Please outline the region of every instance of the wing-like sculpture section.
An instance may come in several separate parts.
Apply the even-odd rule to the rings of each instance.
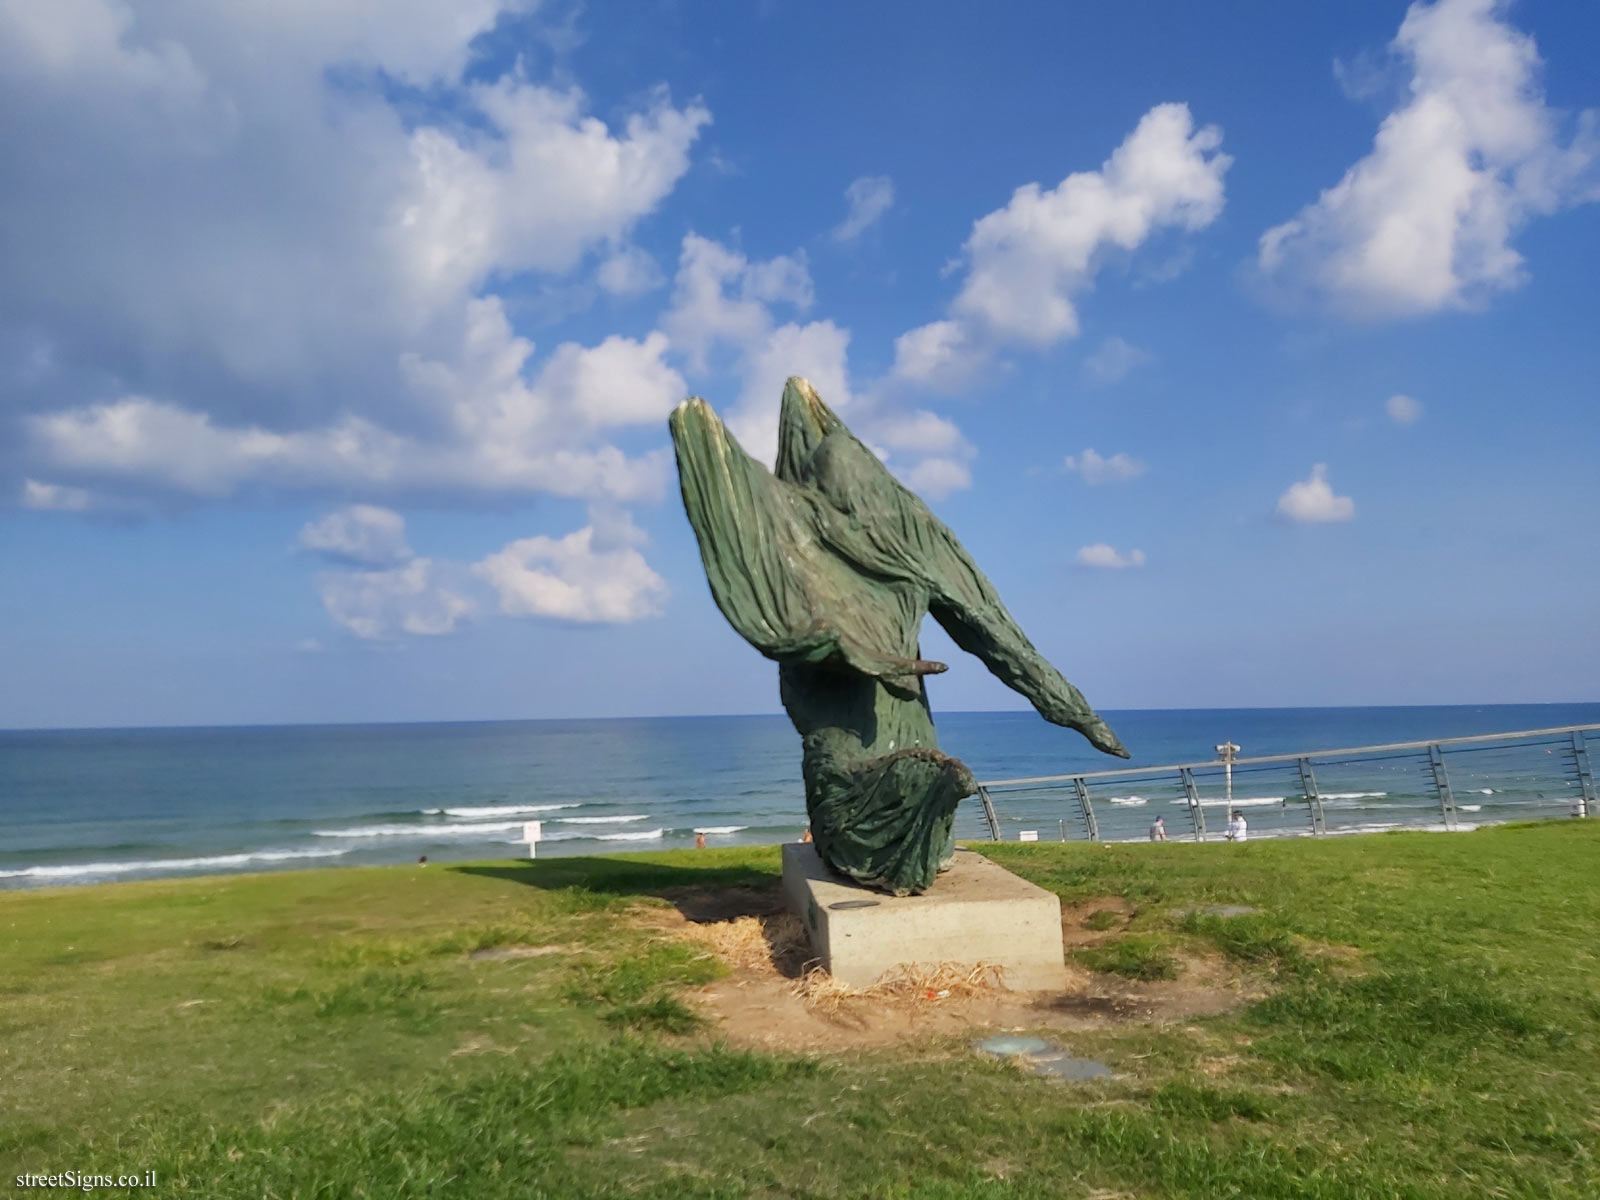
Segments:
[[[921,675],[945,669],[919,658],[916,637],[930,611],[961,647],[978,656],[998,678],[1030,700],[1047,720],[1079,730],[1099,749],[1126,756],[1120,743],[1079,692],[1042,657],[1007,612],[993,587],[949,530],[833,414],[804,380],[791,379],[784,392],[776,473],[747,455],[704,400],[687,400],[669,418],[685,508],[695,533],[714,600],[738,633],[779,665],[780,694],[802,740],[807,809],[818,853],[832,869],[895,894],[924,891],[954,858],[953,822],[957,804],[977,787],[969,768],[939,750]]]
[[[679,406],[669,419],[686,512],[695,531],[713,598],[736,631],[765,655],[780,662],[819,664],[836,657],[872,677],[901,683],[942,666],[916,660],[915,629],[926,599],[892,581],[865,579],[853,564],[829,551],[820,529],[835,519],[817,494],[777,477],[746,453],[703,399],[694,398]]]
[[[1126,758],[1127,751],[1078,690],[1040,654],[1006,609],[994,587],[948,528],[861,443],[803,380],[791,379],[786,387],[780,423],[779,476],[817,490],[835,512],[818,530],[831,547],[870,575],[915,583],[927,596],[928,610],[961,648],[979,658],[1000,681],[1027,698],[1047,721],[1078,730],[1100,750]]]

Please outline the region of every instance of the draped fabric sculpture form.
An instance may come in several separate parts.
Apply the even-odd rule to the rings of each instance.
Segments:
[[[805,380],[791,377],[784,389],[775,475],[745,453],[704,400],[688,399],[669,418],[684,500],[716,603],[738,633],[779,666],[781,700],[802,738],[807,807],[816,848],[831,869],[899,896],[924,891],[953,859],[953,818],[957,803],[977,789],[968,767],[939,751],[922,678],[947,667],[921,659],[917,637],[923,615],[929,612],[961,648],[978,656],[1000,680],[1029,699],[1046,720],[1078,730],[1103,752],[1128,757],[1120,742],[1077,690],[1043,659],[1011,618],[993,588],[949,530],[842,424]]]

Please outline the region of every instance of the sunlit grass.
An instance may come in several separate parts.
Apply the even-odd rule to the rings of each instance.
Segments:
[[[1104,939],[1076,954],[1109,987],[1143,988],[1201,958],[1246,976],[1262,999],[1222,1018],[1088,1027],[1067,1039],[1073,1052],[1107,1062],[1115,1077],[1075,1086],[1027,1075],[948,1040],[813,1059],[723,1048],[683,994],[724,971],[704,950],[627,916],[627,907],[674,887],[771,886],[778,871],[774,847],[443,868],[332,870],[0,894],[0,1177],[68,1169],[157,1170],[161,1193],[224,1197],[778,1196],[997,1197],[1595,1197],[1600,1183],[1600,821],[1441,835],[1415,834],[1207,846],[1002,845],[985,850],[1075,904],[1116,895],[1131,914],[1087,921]],[[1254,914],[1211,916],[1218,904],[1254,906]]]

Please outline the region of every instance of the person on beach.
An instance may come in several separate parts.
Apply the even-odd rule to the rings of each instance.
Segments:
[[[705,832],[697,831],[695,844],[697,849],[704,849],[707,845]]]
[[[1149,830],[1149,839],[1152,841],[1164,841],[1168,840],[1164,825],[1164,816],[1159,814],[1156,817]]]
[[[1232,813],[1227,829],[1227,840],[1241,842],[1247,841],[1248,834],[1247,823],[1241,811],[1236,809]]]
[[[811,843],[813,839],[811,831],[809,827],[804,830],[800,840],[803,843]]]

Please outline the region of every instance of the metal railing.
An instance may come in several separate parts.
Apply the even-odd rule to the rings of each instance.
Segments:
[[[1143,839],[1156,814],[1176,816],[1169,834],[1207,840],[1207,810],[1244,813],[1250,836],[1320,835],[1405,827],[1456,830],[1488,823],[1546,817],[1600,817],[1600,805],[1586,734],[1600,738],[1600,725],[1591,724],[1473,736],[1061,775],[992,780],[979,783],[978,794],[990,838],[1001,841],[1007,825],[1057,828],[1063,841],[1072,835],[1094,841]]]

